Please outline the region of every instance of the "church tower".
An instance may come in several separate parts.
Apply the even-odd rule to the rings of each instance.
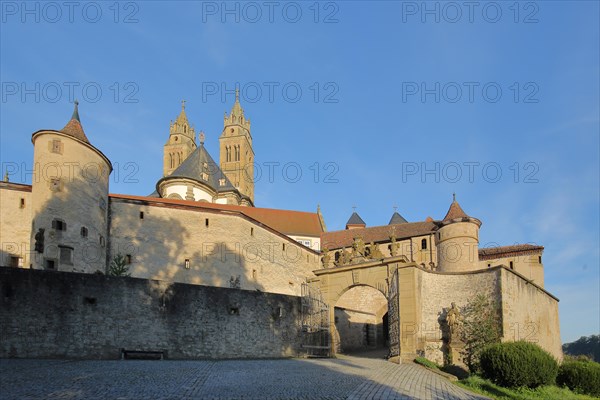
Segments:
[[[171,121],[170,126],[170,133],[168,141],[164,146],[163,167],[163,176],[168,176],[178,167],[182,164],[185,159],[196,149],[195,134],[194,128],[190,126],[185,111],[185,99],[182,102],[182,109],[175,122]]]
[[[253,169],[254,153],[252,146],[252,139],[250,131],[250,120],[245,118],[244,113],[239,101],[239,89],[236,89],[236,97],[235,102],[229,115],[225,112],[224,121],[224,128],[220,137],[220,167],[224,174],[247,200],[242,199],[242,204],[249,205],[253,205],[254,199],[254,173]]]

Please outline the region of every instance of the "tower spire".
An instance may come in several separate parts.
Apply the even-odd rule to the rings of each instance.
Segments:
[[[77,99],[75,99],[74,104],[74,109],[71,120],[72,119],[76,120],[80,122],[81,122],[80,119],[78,111],[78,107],[79,103]]]

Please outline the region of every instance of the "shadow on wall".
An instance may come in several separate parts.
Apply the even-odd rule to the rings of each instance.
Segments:
[[[89,187],[96,182],[79,176],[64,178],[68,181],[46,201],[33,216],[31,258],[35,257],[38,268],[69,272],[108,273],[108,267],[117,254],[123,255],[129,263],[129,271],[133,277],[224,287],[264,290],[263,286],[252,278],[252,271],[248,269],[243,255],[233,247],[221,242],[216,250],[228,255],[224,261],[219,257],[207,257],[203,252],[202,243],[208,241],[210,237],[192,237],[186,223],[202,223],[200,218],[183,223],[181,219],[171,218],[148,212],[149,207],[141,203],[121,203],[116,206],[113,201],[104,197],[92,198],[95,194]],[[152,289],[163,296],[168,295],[168,283]],[[196,249],[181,244],[199,242]],[[51,185],[50,181],[41,180],[37,185]],[[43,253],[35,250],[36,244],[43,247]],[[89,204],[95,204],[94,209],[90,209]]]
[[[388,348],[388,340],[387,312],[382,319],[377,319],[376,315],[363,312],[359,312],[336,307],[335,310],[335,324],[338,340],[338,347],[337,351],[348,354],[372,350]]]
[[[300,346],[301,307],[299,297],[251,291],[156,281],[134,278],[10,268],[0,268],[0,357],[34,358],[115,359],[120,358],[120,349],[136,351],[162,351],[166,358],[179,359],[220,358],[275,358],[297,356]]]

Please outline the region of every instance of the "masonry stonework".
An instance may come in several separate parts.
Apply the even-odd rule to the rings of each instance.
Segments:
[[[296,356],[299,349],[300,315],[300,301],[298,297],[239,290],[173,283],[142,279],[86,274],[4,268],[0,268],[0,358],[88,358],[119,359],[121,349],[143,351],[164,351],[167,358],[176,359],[220,358],[276,358]]]

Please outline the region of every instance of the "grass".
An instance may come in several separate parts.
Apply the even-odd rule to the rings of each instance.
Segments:
[[[423,357],[418,357],[414,359],[414,362],[421,365],[431,369],[441,370],[441,367],[435,363]]]
[[[503,388],[494,384],[493,383],[478,376],[473,375],[465,379],[459,381],[454,384],[474,392],[499,400],[597,400],[598,398],[573,393],[573,392],[566,388],[561,388],[554,386],[546,386],[533,389],[522,388],[514,389]]]

